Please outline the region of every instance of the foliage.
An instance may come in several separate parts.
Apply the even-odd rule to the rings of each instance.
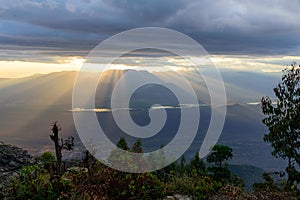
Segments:
[[[50,152],[45,152],[40,155],[42,156],[39,156],[39,160],[45,163],[50,162],[56,161],[55,160],[55,156]]]
[[[243,190],[244,190],[245,186],[244,180],[236,174],[233,174],[231,177],[229,182],[230,184],[231,185],[235,187],[237,187]]]
[[[27,199],[38,200],[42,199],[55,200],[61,197],[70,197],[73,191],[72,186],[70,182],[66,182],[63,178],[59,177],[52,179],[50,178],[50,174],[40,165],[36,164],[36,165],[22,167],[19,172],[17,177],[14,178],[10,187],[11,193],[16,200],[21,199],[19,200]]]
[[[49,177],[46,176],[46,170],[44,170],[41,166],[37,165],[32,165],[34,166],[23,167],[19,172],[18,177],[14,179],[12,185],[12,189],[16,199],[41,199],[48,196],[46,188],[49,182]]]
[[[38,157],[39,161],[41,161],[45,169],[51,172],[50,174],[52,178],[53,175],[53,170],[55,162],[55,160],[56,160],[54,155],[50,152],[45,152],[40,156]]]
[[[85,156],[83,160],[83,163],[86,168],[87,168],[89,176],[91,176],[96,172],[104,167],[104,165],[99,161],[87,150],[85,152]]]
[[[123,150],[128,151],[129,149],[128,145],[124,137],[121,137],[117,144],[117,148],[118,147]]]
[[[147,164],[152,168],[162,168],[167,165],[167,161],[162,145],[161,147],[158,151],[152,152],[150,152],[148,157],[146,159]],[[164,169],[158,170],[157,173],[160,174],[164,172],[166,168]]]
[[[141,139],[139,139],[133,144],[132,148],[132,152],[137,153],[143,153],[142,144]]]
[[[265,171],[262,169],[257,167],[246,165],[234,165],[230,164],[229,166],[228,164],[228,169],[229,169],[231,173],[236,174],[243,180],[244,184],[244,189],[247,191],[252,191],[253,189],[253,184],[255,183],[262,182],[263,180],[262,176]],[[237,185],[233,183],[232,177],[230,181],[233,185]]]
[[[230,196],[230,199],[247,199],[242,195],[244,194],[241,188],[239,187],[238,187],[231,185],[226,185],[220,189],[218,193],[218,194],[223,196],[224,197],[219,197],[215,199],[229,199]]]
[[[211,154],[207,157],[207,162],[212,163],[216,163],[214,164],[220,166],[218,167],[223,167],[225,161],[233,157],[232,150],[230,147],[223,145],[221,145],[217,144],[213,146]]]
[[[172,179],[171,180],[173,181],[169,181],[166,186],[167,188],[167,192],[169,195],[176,194],[191,195],[194,193],[195,185],[195,180],[194,178],[185,176],[186,177],[176,177]]]
[[[204,161],[200,159],[199,154],[199,152],[197,152],[192,160],[191,159],[190,165],[191,171],[199,175],[204,174],[205,174],[206,170],[206,167]]]
[[[43,165],[35,165],[23,168],[19,171],[19,175],[14,179],[10,190],[15,199],[84,199],[88,200],[93,199],[156,199],[162,199],[167,195],[173,195],[177,194],[186,195],[194,199],[242,199],[261,198],[261,195],[279,197],[291,197],[291,193],[282,194],[269,174],[264,175],[265,182],[254,184],[255,193],[251,194],[243,192],[244,184],[242,179],[236,175],[231,175],[228,169],[225,161],[232,157],[232,151],[228,146],[216,145],[212,152],[210,161],[215,165],[207,169],[203,160],[200,159],[197,152],[193,158],[188,164],[183,156],[176,162],[160,170],[153,172],[136,174],[121,172],[105,166],[96,161],[87,151],[83,163],[89,162],[87,166],[94,170],[92,173],[87,173],[88,169],[75,167],[77,169],[74,174],[69,170],[65,173],[58,176],[51,176],[49,170]],[[143,152],[141,141],[136,141],[130,149],[125,139],[119,141],[123,147],[128,147],[127,151],[134,152]],[[54,160],[54,156],[50,152],[45,152],[39,157],[41,162],[50,162]],[[213,175],[207,173],[208,169]]]
[[[213,173],[213,175],[214,179],[223,182],[221,183],[225,183],[229,181],[231,176],[229,169],[228,171],[227,163],[225,163],[225,161],[233,157],[232,150],[230,147],[218,144],[214,146],[213,145],[212,152],[207,158],[207,162],[210,163],[214,163],[215,165],[216,166],[209,167],[208,170]]]
[[[265,182],[259,183],[254,183],[253,186],[254,191],[279,191],[279,189],[275,184],[274,179],[271,177],[270,173],[264,173],[262,177],[263,177],[264,181]]]
[[[223,184],[225,185],[226,183],[230,183],[231,175],[230,171],[228,169],[227,165],[222,166],[224,167],[215,166],[211,167],[208,167],[208,171],[212,173],[212,175],[213,179],[219,181]]]
[[[81,196],[85,195],[92,199],[99,197],[105,197],[108,199],[153,199],[162,198],[164,195],[164,183],[161,181],[152,173],[134,174],[121,172],[110,168],[104,168],[104,169],[95,174],[91,177],[83,176],[75,178],[74,182],[75,182],[78,191]]]
[[[164,195],[164,183],[157,178],[154,174],[150,173],[145,173],[141,174],[128,174],[125,176],[125,180],[129,183],[128,187],[128,191],[124,190],[121,195],[126,197],[126,199],[133,198],[133,197],[137,199],[153,199],[162,198]]]
[[[122,166],[122,169],[126,171],[134,171],[134,169],[139,168],[146,167],[147,163],[145,159],[139,154],[137,153],[141,153],[143,152],[141,140],[137,140],[133,145],[132,148],[129,148],[125,138],[121,137],[117,144],[117,147],[119,148],[115,148],[111,153],[108,158],[108,162],[109,162],[111,166]],[[132,153],[136,153],[133,157]]]
[[[198,176],[191,177],[185,176],[181,176],[183,177],[175,177],[169,181],[166,185],[167,194],[171,195],[174,194],[181,194],[188,195],[193,197],[193,199],[206,199],[217,191],[221,186],[221,184],[216,182],[213,182],[211,178],[207,176],[202,177]]]
[[[270,97],[262,97],[261,104],[262,102],[262,111],[267,117],[263,119],[263,123],[269,128],[269,133],[264,135],[264,141],[270,143],[273,148],[272,154],[277,157],[285,159],[288,159],[288,165],[286,169],[288,176],[286,187],[289,190],[295,181],[298,183],[300,182],[300,174],[297,170],[300,164],[300,119],[299,121],[300,113],[300,67],[294,63],[289,67],[285,68],[282,73],[282,78],[280,83],[273,89],[276,97],[276,104],[274,105]]]

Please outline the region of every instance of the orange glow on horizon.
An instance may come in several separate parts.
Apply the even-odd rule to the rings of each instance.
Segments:
[[[300,57],[296,56],[259,56],[255,57],[249,56],[227,55],[211,55],[211,58],[214,64],[220,69],[227,69],[241,71],[249,71],[261,73],[269,73],[280,72],[285,66],[290,64],[294,61],[300,64]],[[82,57],[69,57],[63,58],[54,59],[53,63],[45,62],[21,61],[0,61],[0,78],[19,78],[29,76],[35,74],[46,74],[54,72],[67,71],[79,71],[82,65],[86,60]],[[186,66],[181,60],[177,60],[171,57],[170,58],[166,58],[169,63],[170,61],[170,67],[167,62],[162,62],[160,67],[159,62],[157,67],[141,67],[141,70],[158,71],[156,72],[165,71],[182,71],[190,69],[190,66]],[[123,70],[130,69],[135,69],[139,71],[140,67],[124,61],[124,63],[112,63],[109,67],[109,69]],[[104,70],[107,67],[100,64],[95,66],[97,67],[101,66]],[[140,61],[143,58],[137,57],[136,61]],[[131,59],[135,60],[134,58]]]
[[[47,74],[52,72],[67,71],[79,70],[81,65],[84,61],[84,59],[82,58],[72,57],[74,58],[69,58],[65,60],[63,61],[65,62],[51,63],[34,62],[26,61],[0,61],[0,78],[19,78],[29,76],[35,74]]]

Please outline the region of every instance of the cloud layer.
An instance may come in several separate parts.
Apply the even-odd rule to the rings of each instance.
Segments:
[[[300,2],[296,0],[286,1],[257,0],[251,1],[240,1],[236,0],[228,1],[223,0],[219,1],[174,0],[170,1],[155,0],[151,1],[145,0],[136,1],[118,0],[48,0],[44,1],[34,0],[16,0],[12,1],[0,0],[0,53],[0,60],[22,60],[33,59],[31,55],[37,55],[36,59],[50,60],[54,56],[84,56],[100,42],[112,35],[128,29],[149,26],[155,26],[171,28],[189,35],[203,45],[210,54],[227,54],[278,55],[299,55],[300,49]]]

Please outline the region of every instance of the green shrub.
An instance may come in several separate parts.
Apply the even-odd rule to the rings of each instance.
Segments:
[[[215,189],[219,188],[219,187],[218,183],[213,183],[210,179],[209,177],[205,177],[201,179],[199,179],[199,180],[196,187],[194,189],[194,199],[199,200],[208,199],[208,197],[212,195],[215,191]]]
[[[166,185],[167,194],[169,195],[178,194],[187,195],[191,195],[193,194],[196,182],[194,178],[185,176],[186,177],[177,177],[170,180],[169,181]]]
[[[218,195],[222,195],[224,197],[225,195],[226,199],[246,199],[243,197],[244,193],[243,190],[239,187],[238,187],[231,185],[227,185],[223,187],[218,191]]]
[[[55,167],[56,162],[55,164],[56,159],[54,155],[50,152],[45,152],[40,156],[38,157],[39,161],[41,161],[43,165],[44,169],[49,170],[47,171],[52,171],[56,168]],[[53,172],[50,174],[53,175]]]
[[[178,177],[174,178],[167,183],[166,186],[167,194],[170,195],[177,194],[181,194],[191,196],[195,199],[206,199],[213,194],[220,188],[223,186],[221,184],[217,182],[213,182],[211,178],[207,176],[198,176],[192,177],[184,176],[182,177]]]
[[[240,188],[242,190],[244,190],[245,186],[244,180],[236,174],[233,174],[230,179],[230,185],[232,185],[232,186]]]
[[[52,162],[56,160],[54,155],[50,152],[45,152],[40,155],[42,156],[39,156],[39,160],[45,163],[50,162]]]
[[[11,194],[13,199],[20,200],[28,199],[35,200],[45,199],[50,200],[55,200],[64,197],[68,196],[70,197],[73,193],[73,189],[70,181],[68,181],[62,177],[56,177],[51,179],[50,175],[47,170],[38,164],[29,166],[25,166],[20,169],[17,176],[14,178],[10,187]]]
[[[279,189],[275,184],[274,180],[269,173],[264,173],[263,176],[264,182],[260,183],[254,183],[253,186],[254,191],[279,191]]]
[[[162,198],[164,195],[164,183],[159,180],[154,174],[150,173],[146,173],[142,174],[127,174],[125,180],[128,184],[128,188],[127,188],[121,193],[128,198],[145,199],[145,200],[149,199],[153,199]]]
[[[15,177],[12,183],[12,190],[14,195],[16,199],[30,199],[35,200],[42,199],[46,197],[48,198],[48,194],[47,187],[49,187],[50,178],[48,175],[46,170],[39,165],[34,165],[30,166],[26,166],[20,169],[20,170],[17,177]]]
[[[85,174],[75,177],[73,181],[80,196],[87,196],[91,199],[96,199],[100,197],[110,199],[116,200],[123,199],[146,199],[144,200],[153,199],[162,199],[164,196],[164,192],[165,186],[163,182],[157,178],[156,174],[150,173],[136,174],[121,172],[108,167],[107,167],[90,177]]]

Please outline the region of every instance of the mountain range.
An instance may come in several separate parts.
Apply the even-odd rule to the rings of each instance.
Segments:
[[[63,127],[62,133],[63,137],[77,135],[72,116],[72,91],[77,72],[73,71],[66,71],[47,74],[39,74],[27,77],[15,79],[0,79],[0,140],[23,147],[31,152],[36,153],[47,150],[54,151],[49,138],[51,123],[57,120]],[[282,170],[285,165],[283,161],[277,160],[271,156],[271,147],[263,141],[263,135],[268,131],[261,121],[263,117],[259,104],[247,104],[251,102],[259,102],[261,97],[267,95],[272,97],[272,88],[279,81],[279,77],[273,75],[233,71],[221,71],[226,89],[228,104],[222,106],[227,106],[227,112],[225,124],[219,142],[233,148],[234,157],[231,163],[257,166],[269,170]],[[178,102],[173,93],[165,87],[154,84],[149,84],[139,88],[131,98],[130,107],[135,109],[130,111],[132,118],[137,124],[146,125],[149,121],[147,108],[154,104],[159,104],[172,107],[167,108],[167,112],[171,119],[158,136],[143,141],[146,151],[166,144],[171,140],[178,126],[178,118],[181,110],[177,108]],[[198,133],[192,145],[186,153],[187,159],[191,158],[201,145],[203,135],[207,129],[211,115],[209,95],[204,82],[197,74],[186,72],[180,72],[189,81],[197,95],[201,117]],[[119,78],[128,71],[110,70],[102,73],[96,92],[96,108],[110,108],[110,99],[113,89]],[[111,112],[97,112],[99,119],[111,140],[115,143],[122,136],[127,137],[114,123]],[[151,78],[164,81],[165,85],[171,84],[167,80],[172,78],[174,72],[159,72],[133,71],[132,78]],[[186,92],[179,84],[175,86],[184,96]],[[95,76],[86,73],[87,81]],[[135,138],[128,138],[129,143],[133,143]],[[80,147],[79,137],[75,138]],[[157,146],[153,147],[153,140]]]

